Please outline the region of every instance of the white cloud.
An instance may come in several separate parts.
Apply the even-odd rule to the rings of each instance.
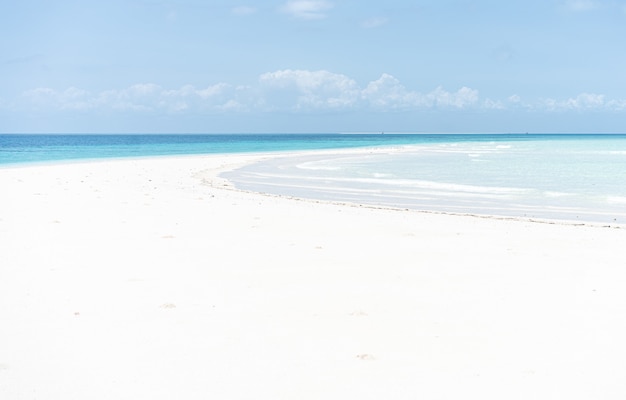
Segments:
[[[583,93],[579,95],[574,99],[570,99],[571,104],[576,108],[599,108],[604,106],[605,100],[604,101],[605,95],[595,94]]]
[[[440,87],[426,94],[408,90],[393,75],[385,74],[361,88],[355,80],[345,75],[322,70],[318,71],[285,69],[262,74],[256,87],[241,86],[236,87],[226,83],[219,83],[202,88],[186,85],[176,89],[166,89],[154,83],[139,83],[123,89],[106,90],[95,94],[73,87],[60,92],[50,88],[40,88],[25,92],[23,98],[32,108],[52,110],[86,110],[93,109],[138,112],[161,112],[170,113],[195,112],[244,112],[254,109],[265,112],[283,111],[309,112],[369,109],[382,112],[398,110],[411,110],[425,108],[463,108],[478,104],[478,91],[464,87],[455,92],[449,92]]]
[[[371,82],[367,86],[362,92],[362,97],[373,107],[377,109],[383,109],[398,110],[410,108],[416,106],[423,105],[423,98],[414,92],[409,92],[396,78],[391,75],[384,73],[379,79]]]
[[[73,87],[69,88],[59,92],[49,88],[37,88],[24,92],[23,97],[37,109],[44,109],[79,110],[93,109],[95,105],[89,92]]]
[[[149,83],[142,83],[140,84],[136,84],[123,91],[124,95],[126,95],[130,97],[137,98],[151,96],[158,93],[162,91],[161,87],[155,84]]]
[[[488,98],[484,100],[483,104],[483,108],[487,109],[498,110],[502,110],[507,108],[505,106],[501,101],[497,100],[493,100]]]
[[[502,109],[516,109],[537,110],[546,109],[545,104],[546,105],[544,101],[536,102],[531,102],[525,101],[520,95],[514,94],[501,101],[500,104],[502,105]]]
[[[519,95],[514,95],[507,97],[506,102],[502,102],[503,108],[521,109],[531,110],[537,112],[545,111],[550,112],[589,111],[613,112],[626,110],[626,99],[607,99],[606,95],[593,93],[581,93],[576,96],[562,99],[554,98],[545,98],[534,101],[523,100]]]
[[[327,11],[333,8],[333,4],[328,1],[322,0],[290,0],[281,7],[281,11],[297,18],[304,19],[322,19],[327,17],[326,11]]]
[[[440,86],[430,91],[418,91],[407,88],[395,77],[386,73],[362,86],[348,76],[323,70],[316,71],[287,69],[261,74],[256,85],[248,86],[236,86],[226,83],[218,83],[200,88],[190,85],[168,89],[153,83],[140,83],[121,89],[113,89],[94,93],[75,87],[59,90],[43,87],[24,92],[20,100],[9,103],[5,99],[3,108],[50,112],[83,112],[118,111],[134,113],[159,113],[164,114],[273,112],[280,111],[310,113],[350,111],[373,112],[415,111],[434,109],[444,110],[467,109],[499,110],[512,109],[540,112],[611,111],[626,111],[626,99],[608,99],[604,94],[584,93],[565,99],[550,98],[528,101],[515,94],[503,99],[480,98],[478,90],[464,86],[455,91],[449,91]]]
[[[248,108],[246,106],[239,102],[233,99],[229,100],[225,103],[217,106],[217,109],[225,112],[238,111],[244,111]]]
[[[388,74],[383,74],[378,80],[370,82],[367,87],[363,90],[363,97],[369,102],[372,107],[379,109],[393,109],[397,110],[421,108],[442,107],[464,108],[468,106],[476,104],[478,100],[478,91],[467,87],[463,87],[456,92],[449,92],[439,87],[430,92],[425,94],[408,90],[394,77]]]
[[[427,98],[432,102],[431,104],[438,107],[449,107],[464,108],[470,105],[475,104],[478,100],[478,91],[467,87],[463,87],[454,93],[445,91],[443,88],[439,87],[427,95]]]
[[[548,110],[552,111],[575,110],[605,109],[606,109],[605,95],[585,93],[581,93],[576,97],[563,100],[558,100],[550,98],[543,101],[543,103]],[[607,107],[612,109],[612,106]]]
[[[143,112],[163,111],[175,113],[191,109],[220,111],[224,105],[228,109],[233,109],[233,103],[236,99],[235,92],[229,84],[221,83],[200,89],[187,85],[177,89],[167,90],[158,85],[151,83],[141,83],[122,89],[107,90],[96,94],[72,87],[60,92],[50,88],[39,88],[25,92],[23,98],[37,109],[58,110],[87,110],[92,109]]]
[[[516,95],[513,95],[509,96],[507,100],[512,103],[514,103],[516,104],[521,102],[521,98],[520,96],[515,94]]]
[[[111,109],[123,111],[147,112],[155,110],[158,106],[158,100],[164,90],[158,85],[150,83],[140,83],[121,90],[109,90],[101,92],[95,97],[93,102],[103,109]]]
[[[263,74],[259,79],[261,85],[265,90],[267,98],[264,104],[273,104],[279,108],[287,107],[300,110],[308,108],[318,109],[323,108],[334,109],[350,107],[359,100],[360,91],[356,82],[347,76],[326,71],[291,70],[287,69]]]
[[[178,89],[170,90],[165,90],[161,89],[157,96],[153,100],[155,108],[162,109],[172,112],[178,112],[188,110],[220,111],[223,105],[232,101],[235,94],[231,85],[224,83],[219,83],[203,88],[197,88],[191,85],[186,85]]]

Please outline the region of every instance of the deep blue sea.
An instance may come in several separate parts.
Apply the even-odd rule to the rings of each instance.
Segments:
[[[619,225],[626,225],[626,135],[506,134],[291,134],[177,135],[0,135],[0,166],[111,158],[248,152],[281,152],[277,157],[227,173],[225,177],[241,189],[293,196],[422,210],[564,220]],[[291,156],[289,151],[342,149],[351,151],[325,152],[304,156]]]

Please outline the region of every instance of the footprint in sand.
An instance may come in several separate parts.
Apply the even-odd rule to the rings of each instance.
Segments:
[[[365,312],[361,310],[357,310],[351,313],[348,315],[358,317],[363,317],[368,316],[368,313]]]

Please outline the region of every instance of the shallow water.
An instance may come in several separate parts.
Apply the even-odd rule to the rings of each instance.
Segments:
[[[15,135],[0,134],[0,167],[37,162],[59,162],[108,158],[252,152],[281,152],[277,157],[224,175],[239,188],[284,195],[393,207],[446,212],[498,215],[512,217],[544,218],[608,224],[626,224],[626,135],[507,135],[345,134],[136,135]],[[322,153],[301,157],[288,154],[300,150],[329,150]]]
[[[543,136],[525,139],[501,137],[496,140],[484,140],[436,143],[401,146],[388,150],[357,151],[296,157],[285,156],[251,165],[223,175],[235,184],[238,188],[283,195],[421,210],[588,222],[617,225],[626,223],[626,136],[568,136]]]

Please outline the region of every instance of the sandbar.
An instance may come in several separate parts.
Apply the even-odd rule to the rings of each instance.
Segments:
[[[0,169],[0,393],[1,399],[463,399],[623,399],[626,394],[626,336],[624,248],[626,229],[400,210],[273,196],[236,190],[218,173],[273,154],[239,154],[96,161]]]

